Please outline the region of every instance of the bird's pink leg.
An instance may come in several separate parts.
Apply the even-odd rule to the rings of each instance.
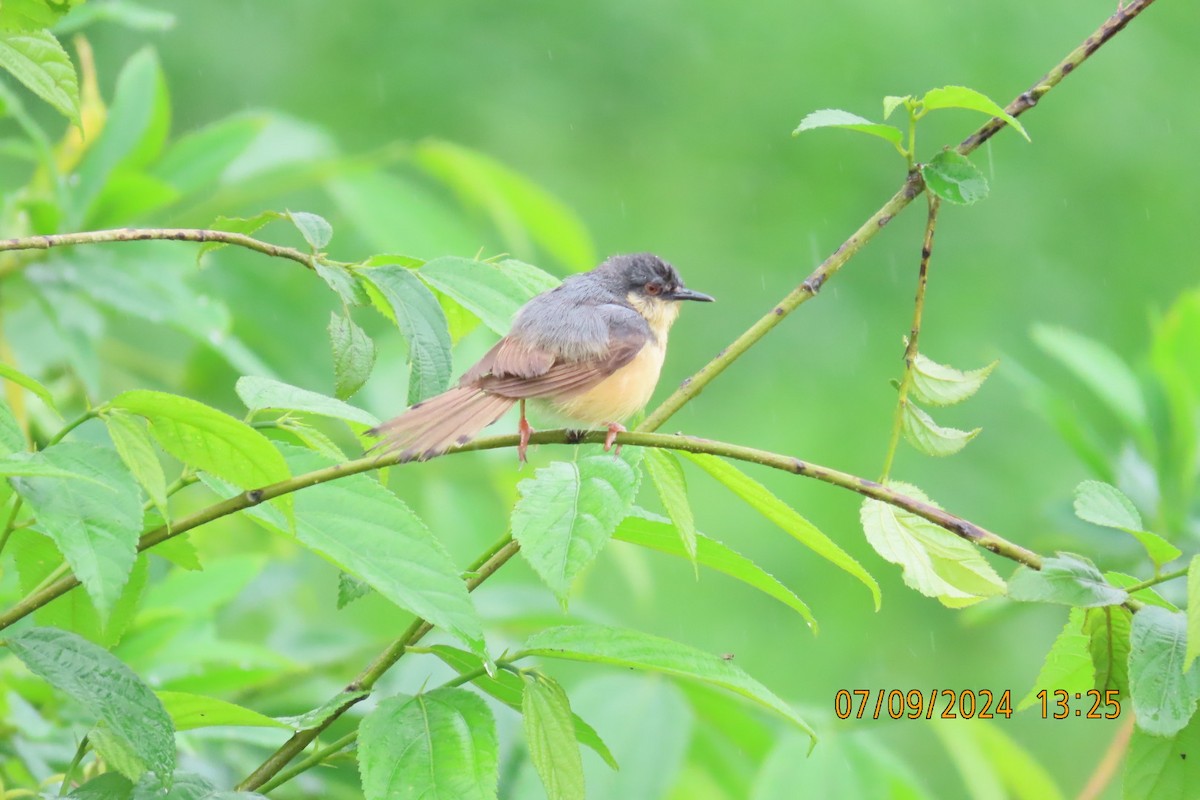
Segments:
[[[526,418],[525,411],[525,399],[520,400],[520,414],[519,429],[520,439],[518,447],[518,454],[519,462],[523,464],[527,462],[527,456],[526,454],[530,437],[534,430],[529,424]]]
[[[619,423],[611,422],[607,424],[608,433],[605,439],[604,449],[607,451],[613,448],[617,434],[622,432],[626,432],[627,428]],[[617,443],[614,455],[619,457],[621,445]]]

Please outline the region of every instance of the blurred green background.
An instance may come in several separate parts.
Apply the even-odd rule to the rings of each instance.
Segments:
[[[886,144],[841,131],[788,135],[807,111],[834,106],[879,119],[881,96],[961,83],[1007,103],[1093,30],[1115,4],[892,2],[732,4],[651,0],[589,4],[317,2],[209,2],[151,4],[177,15],[174,29],[146,34],[106,24],[88,29],[106,98],[121,64],[147,41],[158,50],[170,90],[174,132],[185,132],[235,112],[275,109],[297,119],[269,150],[311,165],[322,155],[378,155],[322,183],[221,196],[163,221],[201,226],[212,216],[286,207],[319,212],[334,224],[331,255],[351,261],[373,253],[513,255],[561,275],[589,264],[562,264],[535,248],[521,249],[387,152],[389,145],[435,137],[481,150],[541,184],[578,212],[594,238],[597,256],[650,249],[677,265],[689,285],[718,297],[714,306],[688,307],[674,330],[659,400],[795,286],[902,182],[904,166]],[[984,431],[960,456],[934,461],[903,447],[893,477],[918,484],[949,509],[1040,552],[1071,548],[1128,572],[1142,565],[1119,534],[1086,527],[1070,515],[1071,490],[1087,473],[1026,400],[1018,375],[1025,369],[1072,388],[1029,339],[1035,321],[1065,325],[1105,342],[1136,365],[1144,358],[1152,318],[1197,281],[1195,216],[1200,200],[1197,160],[1200,15],[1186,2],[1158,3],[1022,119],[1033,142],[1005,130],[976,154],[993,188],[984,204],[943,209],[932,267],[921,351],[963,369],[1002,362],[976,400],[938,415],[941,423]],[[884,605],[877,614],[864,587],[806,551],[698,472],[688,474],[699,527],[762,563],[810,604],[822,628],[815,638],[789,609],[721,576],[614,543],[586,579],[571,609],[736,656],[736,663],[806,712],[830,742],[870,727],[940,797],[961,797],[961,786],[929,725],[905,720],[836,722],[830,712],[839,688],[1012,689],[1014,702],[1026,693],[1066,613],[1051,607],[991,603],[956,613],[907,589],[862,538],[857,498],[830,486],[774,474],[754,474],[862,561],[883,583]],[[875,478],[882,464],[914,291],[923,203],[917,203],[800,310],[672,419],[665,429],[761,447]],[[270,691],[273,713],[294,713],[345,679],[406,618],[375,597],[334,612],[335,574],[327,565],[274,543],[267,563],[215,620],[222,640],[262,643],[289,658],[329,665],[324,675]],[[231,307],[235,333],[284,380],[321,392],[332,381],[324,330],[333,301],[328,291],[292,265],[225,250],[197,280]],[[608,787],[612,797],[730,797],[705,770],[705,726],[668,685],[610,675],[571,697],[602,733],[654,748],[662,786]],[[518,472],[511,452],[458,457],[393,472],[392,483],[463,563],[502,533]],[[160,382],[236,412],[235,372],[211,352],[166,338],[102,377],[108,390]],[[1042,720],[1030,710],[999,723],[1050,768],[1068,794],[1078,790],[1116,730],[1116,723]],[[485,614],[510,626],[553,618],[556,606],[523,564],[515,562],[476,596]],[[396,336],[357,402],[384,417],[404,407],[403,348]],[[922,123],[921,157],[960,140],[981,121],[967,112],[945,112]],[[230,521],[193,537],[209,558],[245,549],[246,525]],[[836,765],[825,771],[817,748],[811,796],[854,796],[853,777]],[[429,671],[415,658],[387,685],[415,691]],[[478,330],[455,352],[458,370],[490,343]],[[190,264],[189,245],[143,251]],[[537,784],[517,775],[511,797],[537,796]],[[128,338],[148,336],[146,325],[112,321]],[[332,782],[353,797],[350,768]],[[299,781],[278,796],[314,791]],[[604,669],[564,671],[581,680]],[[556,455],[542,447],[534,467]]]

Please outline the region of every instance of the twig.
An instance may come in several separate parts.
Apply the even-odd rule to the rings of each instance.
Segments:
[[[359,731],[355,730],[336,740],[325,747],[315,751],[309,756],[292,767],[281,772],[257,788],[258,793],[264,794],[291,780],[298,775],[316,766],[330,757],[339,753],[357,740]]]
[[[1188,573],[1188,567],[1183,567],[1176,570],[1158,575],[1154,577],[1138,583],[1125,587],[1125,591],[1132,596],[1137,592],[1177,578],[1186,576]]]
[[[914,371],[914,362],[918,352],[918,344],[927,284],[928,268],[931,258],[935,228],[940,201],[936,196],[930,193],[928,197],[929,210],[922,245],[912,324],[904,353],[904,371],[899,387],[892,428],[880,481],[886,482],[890,472],[903,428],[903,422]]]
[[[1116,734],[1100,760],[1085,786],[1077,796],[1077,800],[1096,800],[1101,797],[1114,776],[1128,748],[1134,728],[1134,718],[1132,714],[1119,726]]]

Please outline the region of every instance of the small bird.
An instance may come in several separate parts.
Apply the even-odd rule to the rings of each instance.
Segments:
[[[429,459],[469,440],[520,402],[518,458],[524,463],[532,429],[524,411],[528,399],[572,424],[608,427],[605,449],[611,449],[617,433],[626,430],[620,423],[644,407],[655,389],[665,356],[668,334],[684,300],[712,302],[712,297],[686,288],[674,266],[652,254],[641,253],[611,257],[589,272],[568,277],[556,288],[532,298],[517,312],[511,331],[462,376],[455,388],[421,402],[367,433],[382,439],[375,447],[385,452],[399,451],[401,461]]]

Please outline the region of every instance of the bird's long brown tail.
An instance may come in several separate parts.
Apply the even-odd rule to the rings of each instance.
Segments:
[[[389,452],[400,451],[400,460],[405,461],[427,459],[445,452],[452,446],[464,444],[501,416],[515,403],[514,399],[488,393],[474,386],[460,386],[416,404],[400,415],[368,431],[369,435],[381,437],[373,449]]]

